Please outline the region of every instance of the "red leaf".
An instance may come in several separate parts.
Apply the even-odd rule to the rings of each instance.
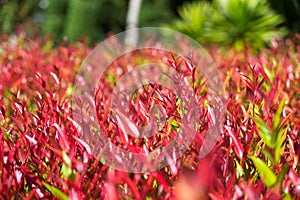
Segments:
[[[230,127],[226,126],[225,127],[225,128],[228,132],[230,136],[232,139],[234,145],[234,149],[238,157],[242,160],[243,158],[243,154],[244,150],[241,144],[239,139],[232,131]]]

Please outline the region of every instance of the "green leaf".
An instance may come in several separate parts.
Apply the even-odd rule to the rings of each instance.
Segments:
[[[287,129],[283,130],[278,130],[277,138],[275,147],[274,151],[275,155],[275,161],[277,164],[280,160],[281,153],[280,151],[282,147],[283,141],[285,140],[287,132]]]
[[[287,162],[282,168],[280,173],[278,174],[277,183],[277,184],[281,186],[285,176],[289,171],[289,165]]]
[[[54,187],[50,185],[45,182],[42,182],[43,185],[56,197],[62,200],[67,200],[69,199],[67,195],[57,188]]]
[[[274,116],[273,127],[274,130],[278,129],[280,124],[280,117],[284,107],[285,103],[285,99],[282,99],[276,112]]]
[[[104,157],[101,157],[100,160],[101,163],[104,164],[105,164],[105,160],[106,161]]]
[[[277,179],[277,178],[273,171],[268,167],[266,163],[259,158],[254,156],[249,157],[251,158],[257,170],[265,185],[269,187],[274,185],[276,183]]]
[[[274,157],[273,157],[272,153],[265,149],[262,150],[263,155],[267,157],[271,162],[271,163],[275,163]]]
[[[283,200],[292,200],[292,197],[287,193],[283,191],[284,196]]]
[[[71,160],[65,151],[62,151],[62,157],[65,163],[69,166],[73,165],[72,164]]]
[[[275,147],[276,143],[275,143],[273,138],[274,136],[273,132],[269,128],[265,122],[260,118],[259,117],[255,117],[254,119],[258,128],[259,134],[260,136],[268,147],[273,148]]]
[[[64,163],[63,162],[61,169],[62,176],[63,178],[67,178],[68,179],[72,174],[72,169],[67,165]]]
[[[243,176],[244,175],[244,171],[240,164],[239,165],[238,161],[236,161],[236,174],[237,178],[239,178]]]

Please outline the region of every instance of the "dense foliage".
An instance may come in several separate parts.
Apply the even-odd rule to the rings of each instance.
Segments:
[[[80,63],[90,50],[83,44],[79,43],[75,45],[61,44],[55,49],[50,48],[52,42],[28,41],[22,36],[9,40],[3,35],[0,47],[0,169],[0,198],[7,199],[57,198],[62,199],[210,199],[239,199],[247,197],[249,199],[297,199],[300,194],[299,162],[300,148],[300,90],[300,35],[286,40],[273,40],[270,48],[262,51],[257,55],[253,55],[246,48],[243,52],[229,51],[225,53],[218,49],[210,49],[222,77],[227,107],[225,124],[217,144],[209,155],[201,160],[197,156],[203,133],[198,133],[190,148],[177,162],[176,166],[170,166],[154,172],[142,174],[132,174],[109,169],[90,154],[89,146],[78,137],[79,133],[72,115],[71,102],[72,85]],[[175,59],[167,62],[177,70],[180,65]],[[153,87],[145,87],[145,98],[148,91],[152,93]],[[165,96],[164,101],[171,101],[175,99]],[[174,102],[168,109],[176,109]],[[118,127],[109,131],[117,133]],[[167,102],[161,101],[162,106]],[[161,135],[162,140],[167,136]]]
[[[266,0],[255,0],[251,1],[245,0],[228,0],[224,1],[220,0],[213,0],[212,3],[203,1],[184,4],[182,8],[179,9],[179,13],[181,17],[181,20],[177,20],[172,27],[173,28],[188,35],[198,41],[202,43],[227,45],[231,45],[240,50],[244,45],[248,45],[252,47],[263,47],[272,37],[280,37],[284,35],[284,29],[276,30],[277,26],[284,21],[284,18],[276,13],[270,6]]]
[[[105,37],[107,33],[111,31],[117,33],[124,30],[126,22],[126,14],[129,0],[102,0],[100,1],[90,0],[0,0],[0,33],[12,34],[18,25],[22,25],[28,36],[32,37],[43,34],[50,35],[55,39],[61,40],[63,36],[67,36],[72,40],[80,39],[83,34],[92,40],[97,41],[101,38]],[[199,20],[199,14],[203,14],[199,8],[196,14],[194,13],[198,4],[214,2],[212,0],[149,0],[143,1],[138,24],[142,27],[147,26],[160,26],[163,24],[168,24],[175,19],[178,14],[177,10],[179,7],[179,14],[185,22],[187,27],[181,30],[188,29],[192,28],[193,32],[201,26],[201,21],[192,23],[195,28],[189,26],[189,18],[194,18],[192,21]],[[291,31],[300,31],[299,21],[300,17],[300,3],[296,0],[289,1],[283,0],[267,0],[273,8],[285,18],[284,25],[288,26]],[[260,15],[262,10],[261,3],[264,1],[253,1],[259,2],[260,6],[252,8]],[[187,19],[182,10],[189,8],[190,15]],[[193,8],[187,5],[186,2],[195,2]],[[197,30],[197,34],[201,34],[201,30]],[[227,1],[220,1],[225,5]],[[209,19],[212,13],[209,13]],[[192,37],[194,32],[190,33]],[[232,1],[236,3],[240,1]],[[227,27],[225,22],[225,28]]]
[[[32,36],[34,36],[34,31],[35,33],[37,28],[38,29],[40,21],[41,20],[39,15],[38,14],[41,10],[41,8],[37,5],[39,4],[39,0],[1,0],[0,3],[0,33],[10,34],[11,33],[15,31],[17,26],[22,23],[28,33],[31,33]],[[31,25],[35,25],[34,27]]]
[[[128,0],[104,0],[100,1],[94,0],[74,0],[70,1],[62,0],[51,0],[45,11],[44,33],[49,34],[55,38],[61,39],[63,36],[67,36],[70,41],[74,41],[79,40],[83,36],[87,37],[93,41],[97,41],[105,37],[108,32],[112,32],[117,33],[125,30],[126,22],[126,17],[128,9]],[[176,9],[172,10],[169,7],[171,0],[150,0],[148,1],[143,1],[141,8],[139,20],[139,26],[159,26],[160,24],[169,22],[174,16]]]
[[[273,7],[281,14],[285,17],[285,24],[293,31],[300,31],[300,1],[298,1],[294,0],[289,2],[282,0],[273,0],[269,1],[272,6]]]

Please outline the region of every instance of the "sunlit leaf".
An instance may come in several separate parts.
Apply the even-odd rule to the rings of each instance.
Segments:
[[[281,130],[278,130],[277,136],[276,143],[274,150],[275,157],[275,161],[277,164],[280,160],[281,154],[283,152],[281,152],[284,140],[286,139],[287,129],[283,130],[279,129]]]
[[[42,182],[43,185],[56,197],[62,200],[67,200],[69,199],[67,195],[57,188],[52,186],[45,182]]]
[[[255,166],[259,173],[259,174],[263,181],[266,186],[271,186],[275,184],[277,180],[277,178],[273,171],[269,168],[265,162],[259,158],[254,156],[249,157],[251,158]]]
[[[273,127],[274,130],[278,129],[280,123],[280,119],[283,109],[283,108],[285,104],[285,99],[282,99],[280,103],[274,116]]]
[[[273,139],[274,135],[272,131],[273,130],[270,130],[266,123],[260,118],[259,117],[255,117],[255,121],[257,125],[259,133],[260,136],[268,147],[273,148],[274,148],[276,144],[275,142],[273,143],[274,140]]]
[[[68,179],[72,174],[72,170],[69,166],[64,163],[63,163],[61,167],[61,171],[62,175],[63,178],[67,178]]]

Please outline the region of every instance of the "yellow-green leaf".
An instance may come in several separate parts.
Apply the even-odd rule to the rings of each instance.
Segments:
[[[62,151],[62,157],[65,163],[69,166],[73,165],[72,164],[71,160],[65,151]]]
[[[277,110],[274,116],[273,127],[274,131],[275,130],[279,127],[280,123],[280,117],[283,110],[284,105],[285,103],[285,99],[281,99],[283,100],[281,101]]]
[[[64,163],[63,162],[61,169],[62,176],[63,178],[67,178],[68,179],[72,174],[72,170],[69,166]]]
[[[45,182],[42,182],[43,185],[56,197],[62,200],[67,200],[69,199],[67,195],[57,188],[54,187],[50,185]]]
[[[276,182],[277,180],[277,178],[273,171],[268,167],[266,163],[259,158],[254,156],[249,157],[251,158],[257,170],[265,185],[269,187],[269,186],[273,186]]]
[[[275,157],[275,161],[277,164],[280,160],[282,147],[283,143],[286,138],[287,132],[287,127],[285,130],[279,129],[281,130],[278,130],[277,140],[276,141],[276,145],[274,151]]]
[[[255,117],[255,121],[258,128],[259,134],[260,136],[268,147],[273,148],[275,147],[276,143],[275,143],[273,138],[274,136],[273,132],[272,132],[264,121],[258,117]]]

